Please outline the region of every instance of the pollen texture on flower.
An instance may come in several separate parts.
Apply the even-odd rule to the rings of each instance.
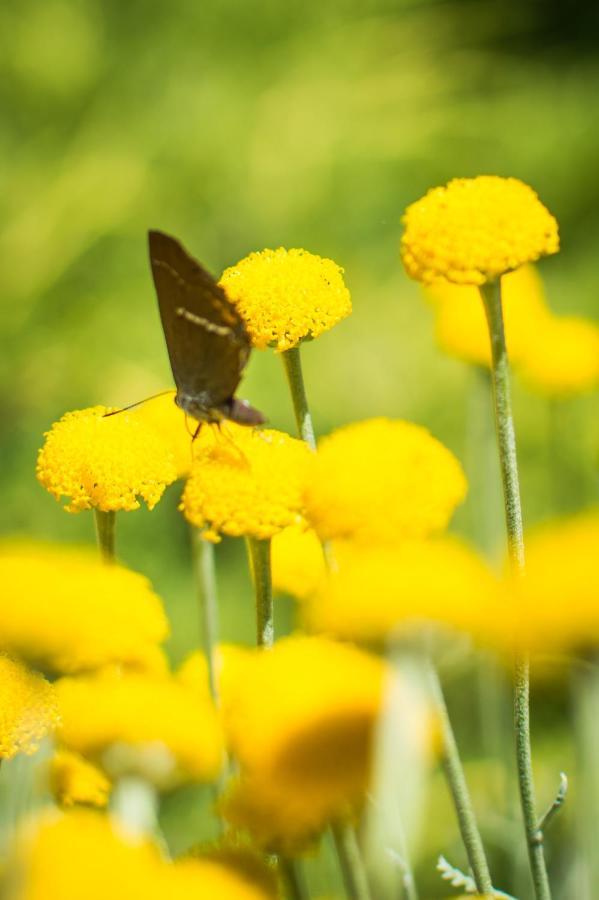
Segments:
[[[311,457],[305,497],[307,517],[322,539],[353,539],[370,543],[391,542],[410,537],[422,537],[444,530],[456,507],[465,497],[467,486],[462,468],[453,454],[423,428],[409,422],[380,418],[355,423],[339,429],[319,443],[319,452]]]
[[[8,542],[0,545],[0,582],[3,587],[0,597],[0,648],[19,655],[50,671],[68,673],[97,668],[116,662],[144,668],[161,666],[159,644],[168,636],[168,625],[161,602],[145,577],[118,565],[107,566],[98,559],[97,553],[86,549],[46,544]]]
[[[240,426],[227,425],[227,437],[215,433],[215,441],[211,446],[205,443],[198,449],[190,477],[186,484],[181,504],[185,517],[194,525],[203,530],[205,538],[217,540],[220,533],[235,536],[250,536],[260,539],[268,539],[284,528],[301,520],[303,509],[303,492],[310,453],[305,443],[280,432],[272,430],[258,431]]]
[[[156,431],[135,414],[126,412],[107,417],[103,414],[111,410],[101,406],[67,413],[45,434],[46,440],[38,455],[37,476],[41,484],[58,500],[64,496],[69,500],[65,510],[73,512],[94,508],[104,511],[132,510],[140,507],[139,497],[152,509],[160,499],[167,485],[177,478],[177,470],[172,449]]]
[[[77,805],[85,805],[101,808],[107,805],[111,785],[109,780],[100,769],[78,754],[65,750],[58,750],[50,762],[50,786],[57,803],[66,807]]]
[[[139,419],[157,433],[172,453],[177,471],[177,478],[188,476],[191,467],[192,457],[192,441],[185,414],[174,402],[175,390],[146,401],[132,411],[132,416]]]
[[[58,709],[54,688],[41,676],[27,669],[22,663],[0,654],[0,760],[9,759],[19,753],[31,754],[37,750],[42,739],[58,725]]]
[[[303,250],[278,248],[253,253],[225,271],[220,282],[243,316],[254,346],[262,349],[272,345],[279,351],[290,349],[306,338],[316,338],[351,313],[351,301],[349,292],[343,281],[343,270],[334,262]]]
[[[441,279],[458,284],[480,285],[545,255],[556,253],[559,247],[557,222],[540,201],[533,189],[517,179],[494,176],[454,179],[445,186],[431,189],[425,196],[408,207],[403,217],[404,231],[401,241],[402,260],[409,276],[426,284]]]
[[[521,368],[522,378],[531,389],[541,394],[552,397],[565,397],[599,388],[599,325],[588,319],[572,316],[550,316],[540,327],[534,341],[531,342]]]

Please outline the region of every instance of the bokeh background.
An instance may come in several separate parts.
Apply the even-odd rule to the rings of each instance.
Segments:
[[[479,540],[476,450],[466,428],[475,377],[467,366],[442,356],[433,343],[431,312],[400,266],[398,254],[401,210],[430,186],[481,173],[517,176],[533,186],[561,224],[562,252],[540,265],[554,311],[599,316],[597,258],[599,235],[599,120],[594,112],[599,91],[599,7],[592,3],[364,0],[281,2],[274,0],[75,0],[25,0],[0,6],[0,307],[1,311],[0,414],[2,447],[0,520],[2,532],[70,541],[93,541],[92,515],[68,516],[34,479],[35,457],[45,429],[65,411],[99,403],[125,405],[172,385],[147,259],[145,230],[155,226],[178,236],[216,275],[250,251],[267,247],[303,247],[342,264],[354,301],[354,316],[303,349],[305,376],[318,433],[352,420],[377,415],[406,418],[425,425],[452,448],[472,473],[474,488],[453,527]],[[597,501],[597,398],[574,399],[560,409],[559,428],[551,404],[516,384],[515,400],[526,522]],[[125,562],[149,575],[166,602],[174,628],[169,650],[178,662],[198,641],[186,526],[177,511],[179,487],[175,484],[152,514],[144,510],[119,517],[119,554]],[[219,548],[223,638],[252,641],[250,589],[239,544],[225,541]],[[270,352],[254,353],[242,391],[278,428],[294,430],[281,362]],[[566,690],[541,686],[536,738],[549,777],[567,762]],[[175,847],[186,846],[190,829],[202,829],[189,804],[173,802],[168,823]],[[444,840],[460,855],[449,810],[429,840],[431,858]],[[462,716],[474,772],[477,764],[476,724]],[[292,606],[282,599],[278,612],[281,629],[292,627]],[[454,700],[460,718],[459,677]]]

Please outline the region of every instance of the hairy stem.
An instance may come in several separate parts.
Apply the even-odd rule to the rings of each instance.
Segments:
[[[274,625],[272,591],[271,574],[271,540],[261,540],[248,536],[247,541],[248,554],[255,592],[256,608],[257,645],[269,648],[273,646],[274,636]]]
[[[312,449],[316,449],[315,435],[311,416],[308,405],[302,371],[299,345],[285,351],[281,354],[292,398],[298,431],[300,436]]]
[[[351,900],[372,900],[366,872],[355,830],[350,824],[343,822],[337,822],[332,828],[335,845],[347,896]]]
[[[191,533],[193,566],[197,588],[200,613],[202,645],[207,660],[210,690],[214,701],[218,704],[218,690],[215,655],[218,639],[218,604],[215,567],[215,557],[214,544],[203,539],[199,530],[192,526]]]
[[[115,560],[115,529],[116,513],[113,511],[104,512],[96,508],[94,511],[95,516],[96,536],[102,559],[106,563],[113,563]]]

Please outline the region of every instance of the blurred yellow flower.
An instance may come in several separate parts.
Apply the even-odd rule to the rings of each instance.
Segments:
[[[329,573],[314,596],[302,604],[303,618],[310,629],[363,642],[383,642],[400,629],[438,623],[486,637],[493,629],[493,618],[500,606],[500,585],[487,564],[472,550],[452,536],[423,541],[407,541],[395,547],[362,547],[346,557],[336,571]]]
[[[0,597],[0,646],[52,671],[67,673],[97,668],[114,661],[144,667],[160,668],[164,661],[158,646],[168,635],[168,623],[160,600],[145,577],[117,565],[107,566],[98,559],[96,552],[82,548],[45,544],[7,542],[0,544],[0,582],[3,587]]]
[[[46,440],[38,455],[37,476],[42,485],[58,500],[63,496],[70,498],[65,510],[73,512],[94,508],[104,511],[132,510],[140,507],[140,496],[151,510],[160,499],[167,485],[176,479],[177,471],[172,450],[154,429],[145,424],[138,414],[124,412],[108,417],[103,416],[109,409],[101,405],[91,408],[67,413],[45,434]]]
[[[438,281],[426,287],[426,296],[432,300],[435,317],[435,332],[437,343],[441,350],[466,362],[489,367],[491,358],[489,333],[483,305],[477,288],[470,285],[459,285]],[[518,365],[539,340],[539,330],[549,314],[540,277],[533,266],[526,265],[502,277],[502,301],[505,324],[506,341],[511,362]]]
[[[175,464],[178,478],[186,477],[191,469],[192,457],[192,435],[198,425],[193,419],[189,425],[186,421],[186,414],[174,403],[175,391],[156,397],[142,403],[132,411],[132,415],[140,420],[158,434],[171,451]]]
[[[282,531],[273,538],[271,552],[272,583],[274,590],[299,598],[310,595],[324,576],[327,568],[322,545],[315,531],[301,526],[290,526]]]
[[[297,249],[278,248],[253,253],[225,271],[220,282],[239,309],[245,321],[254,346],[261,349],[272,346],[278,351],[288,350],[305,339],[317,337],[351,313],[351,298],[343,280],[343,270],[331,260]]]
[[[0,761],[11,758],[18,753],[33,754],[38,748],[41,740],[56,728],[59,720],[56,695],[53,687],[41,676],[27,669],[23,664],[4,655],[0,655]]]
[[[360,650],[322,638],[298,636],[282,639],[270,650],[255,650],[240,668],[238,682],[229,685],[224,719],[229,743],[245,774],[252,782],[272,784],[289,809],[303,809],[302,822],[310,818],[313,810],[319,810],[322,819],[340,814],[349,804],[360,800],[368,782],[375,723],[380,709],[386,668],[381,660]]]
[[[186,871],[189,875],[198,879],[200,875],[205,876],[210,873],[223,879],[227,875],[233,875],[249,889],[256,892],[242,896],[248,900],[276,900],[280,897],[276,864],[272,859],[268,861],[249,846],[230,842],[227,835],[221,843],[211,847],[203,846],[197,850],[193,849],[177,861],[176,866],[180,872]],[[222,895],[216,891],[215,885],[215,892],[210,896],[216,898]],[[193,892],[192,897],[198,896]],[[230,895],[225,893],[226,898]]]
[[[586,318],[571,316],[551,316],[541,323],[534,340],[530,344],[522,361],[520,372],[523,379],[530,388],[542,394],[557,397],[563,397],[599,388],[599,325]]]
[[[599,510],[553,522],[530,532],[526,539],[526,573],[524,578],[516,579],[512,587],[511,609],[505,609],[502,629],[510,641],[523,644],[540,653],[562,648],[567,650],[579,647],[596,646],[599,642],[599,617],[597,613],[599,593],[599,568],[597,561],[599,550]]]
[[[433,188],[422,198],[409,206],[403,216],[404,232],[401,241],[401,252],[404,265],[409,276],[426,284],[442,279],[457,284],[481,285],[542,256],[555,253],[559,250],[558,226],[556,221],[529,186],[517,179],[494,176],[481,176],[473,178],[456,178],[443,187]]]
[[[188,521],[203,531],[203,536],[210,540],[219,540],[219,534],[267,539],[289,525],[301,520],[303,509],[303,491],[308,463],[311,454],[305,443],[276,430],[257,430],[227,424],[228,442],[222,438],[211,445],[205,443],[196,453],[191,476],[186,484],[180,507]]]
[[[207,696],[198,695],[174,677],[107,671],[93,676],[64,678],[56,683],[62,722],[58,737],[67,748],[89,757],[112,777],[128,773],[140,774],[160,788],[169,788],[180,783],[212,781],[219,773],[223,756],[223,741],[214,706]]]
[[[405,421],[378,418],[355,423],[339,429],[319,443],[319,452],[311,457],[305,496],[307,518],[322,539],[354,539],[367,543],[393,542],[407,537],[422,537],[445,529],[456,506],[463,501],[467,490],[467,483],[461,466],[453,454],[423,428]]]
[[[103,807],[107,806],[111,785],[110,781],[101,770],[78,754],[65,750],[58,750],[51,759],[49,775],[50,787],[58,804],[67,807],[78,805],[85,805],[97,807]]]

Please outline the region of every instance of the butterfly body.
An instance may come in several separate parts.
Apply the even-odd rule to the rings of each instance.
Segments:
[[[264,416],[246,402],[235,397],[235,393],[248,360],[251,347],[245,324],[239,312],[212,276],[183,247],[177,240],[159,231],[149,231],[150,261],[170,363],[177,390],[175,401],[180,408],[200,422],[218,423],[226,419],[245,425],[259,425],[265,421]]]

